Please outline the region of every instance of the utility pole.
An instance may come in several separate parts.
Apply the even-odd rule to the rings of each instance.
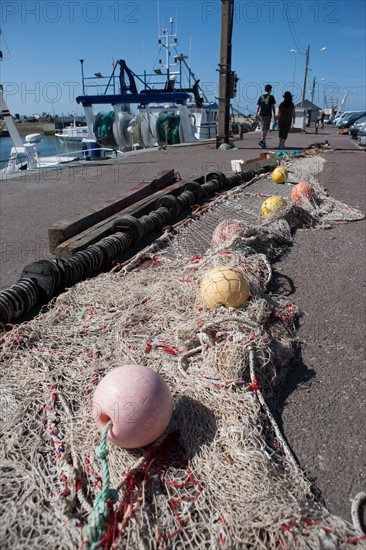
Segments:
[[[230,102],[230,80],[232,77],[231,67],[232,51],[232,35],[234,4],[234,0],[221,0],[222,9],[221,12],[221,29],[220,52],[219,75],[219,102],[218,125],[218,133],[216,139],[216,145],[217,149],[223,143],[229,143]]]
[[[303,86],[302,99],[301,106],[304,107],[305,98],[307,81],[308,66],[309,62],[310,49],[310,45],[309,44],[307,49],[306,56],[306,63],[304,77],[304,82]]]

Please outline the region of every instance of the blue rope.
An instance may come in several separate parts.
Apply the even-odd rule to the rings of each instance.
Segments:
[[[93,550],[97,548],[104,535],[108,525],[109,515],[109,507],[107,501],[117,502],[117,491],[110,489],[110,479],[107,458],[108,453],[107,446],[107,437],[109,429],[112,425],[112,421],[108,421],[102,433],[101,441],[100,445],[96,447],[96,456],[101,461],[102,473],[102,489],[95,499],[93,510],[89,517],[87,526],[86,524],[82,531],[83,541]]]

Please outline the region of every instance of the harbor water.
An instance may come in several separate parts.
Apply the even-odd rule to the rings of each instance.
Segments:
[[[82,144],[81,142],[61,142],[56,136],[48,136],[44,135],[38,147],[40,156],[44,157],[62,154],[68,154],[73,153],[73,156],[81,156]],[[5,167],[8,161],[11,149],[13,145],[12,141],[10,137],[0,137],[0,169]],[[26,141],[22,138],[23,143]]]

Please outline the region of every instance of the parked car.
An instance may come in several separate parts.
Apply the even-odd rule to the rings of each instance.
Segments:
[[[366,115],[355,122],[350,128],[350,134],[352,138],[356,139],[360,130],[365,130],[366,128]]]
[[[346,111],[343,113],[341,113],[334,118],[331,122],[333,126],[335,126],[342,120],[350,115],[356,113],[353,111]]]
[[[355,113],[337,123],[337,125],[336,125],[339,129],[348,128],[361,118],[365,116],[366,116],[366,111],[362,111],[364,112]]]
[[[357,140],[359,144],[359,145],[366,146],[366,129],[361,129],[363,130],[359,130]]]

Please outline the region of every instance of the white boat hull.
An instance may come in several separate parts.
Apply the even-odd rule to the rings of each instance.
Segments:
[[[84,138],[89,138],[89,131],[87,126],[83,126],[79,127],[75,126],[70,126],[65,128],[60,132],[55,132],[55,137],[57,137],[61,143],[66,142],[77,142],[81,143]]]
[[[133,150],[137,147],[149,148],[171,144],[167,136],[165,139],[161,128],[162,118],[172,115],[171,119],[175,124],[179,124],[179,130],[175,133],[174,142],[181,144],[214,139],[217,133],[217,127],[218,109],[216,105],[199,107],[195,105],[159,104],[154,103],[141,107],[138,114],[134,116],[127,112],[118,111],[118,106],[114,105],[115,115],[113,126],[113,137],[121,151]]]
[[[69,136],[63,136],[59,134],[55,134],[55,135],[59,140],[61,143],[68,142],[76,142],[81,143],[83,139],[87,138],[88,136],[89,135],[75,137]]]

